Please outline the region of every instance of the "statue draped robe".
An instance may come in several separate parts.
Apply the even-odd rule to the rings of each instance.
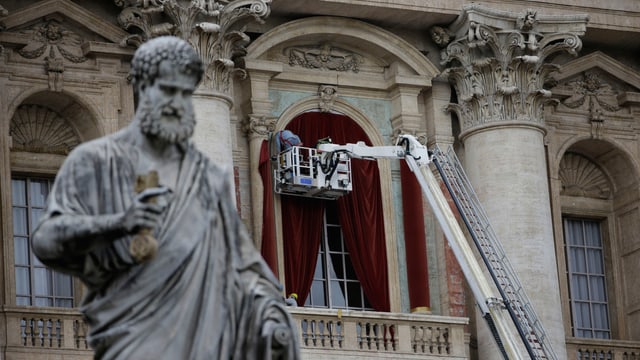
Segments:
[[[131,236],[124,236],[103,247],[94,249],[85,255],[75,256],[64,254],[41,259],[45,264],[78,277],[86,284],[88,291],[81,307],[90,328],[88,341],[95,350],[96,359],[271,359],[274,328],[289,331],[289,345],[280,348],[284,359],[298,359],[298,351],[294,327],[285,309],[277,281],[255,248],[235,208],[228,175],[190,144],[186,149],[181,163],[177,182],[160,228],[154,233],[159,245],[156,257],[140,265],[132,259],[128,249]],[[130,207],[135,196],[134,187],[136,174],[134,168],[136,150],[132,146],[125,129],[113,135],[82,144],[69,155],[55,181],[42,222],[60,215],[97,215],[124,212]]]

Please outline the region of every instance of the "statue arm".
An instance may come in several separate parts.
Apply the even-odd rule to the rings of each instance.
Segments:
[[[168,188],[149,188],[136,196],[131,206],[124,212],[112,214],[88,215],[54,213],[40,223],[32,236],[33,252],[45,263],[49,260],[55,261],[82,256],[97,248],[108,245],[112,242],[125,236],[133,234],[143,228],[155,229],[159,224],[166,204],[146,203],[147,199],[154,196],[167,194]]]
[[[123,225],[124,213],[94,216],[88,215],[62,214],[55,214],[39,224],[32,236],[32,244],[35,255],[45,263],[49,260],[58,260],[67,257],[75,257],[84,255],[94,249],[108,244],[127,234]]]

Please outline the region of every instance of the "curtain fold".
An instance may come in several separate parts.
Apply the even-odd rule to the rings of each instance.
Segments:
[[[389,311],[389,298],[386,247],[378,167],[376,161],[352,160],[353,192],[338,199],[339,214],[346,246],[351,256],[355,272],[372,307],[378,311]],[[298,292],[299,302],[303,303],[308,293],[313,277],[322,229],[322,220],[323,206],[321,202],[311,199],[282,196],[282,213],[284,221],[283,238],[285,253],[285,270],[287,293]],[[330,136],[336,144],[352,143],[363,141],[371,146],[370,141],[362,129],[348,117],[340,114],[309,112],[300,115],[290,122],[287,129],[298,135],[305,146],[314,147],[318,139]]]
[[[275,222],[273,198],[272,176],[271,171],[270,154],[268,141],[263,141],[260,151],[259,166],[259,170],[263,185],[263,211],[262,238],[260,251],[265,260],[275,275],[278,277],[277,254],[277,247],[275,235]]]

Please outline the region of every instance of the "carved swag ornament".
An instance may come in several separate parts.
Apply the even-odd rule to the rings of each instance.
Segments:
[[[28,59],[35,59],[44,56],[44,65],[49,77],[49,88],[53,91],[62,91],[63,85],[63,74],[65,70],[64,63],[65,60],[75,63],[81,63],[87,61],[87,58],[83,55],[81,47],[82,41],[80,36],[70,31],[65,29],[59,21],[55,19],[51,19],[41,23],[37,24],[21,32],[31,36],[31,42],[17,51],[21,56]]]

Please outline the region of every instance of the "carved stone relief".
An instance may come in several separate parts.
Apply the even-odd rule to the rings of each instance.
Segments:
[[[82,41],[81,37],[75,33],[66,29],[62,23],[56,19],[49,19],[34,25],[26,29],[20,31],[20,33],[30,36],[30,42],[26,45],[17,51],[22,57],[29,59],[36,59],[44,56],[44,67],[49,76],[49,88],[53,91],[62,91],[63,86],[64,60],[74,63],[80,63],[84,62],[88,59],[83,55],[81,47]]]
[[[68,121],[55,112],[48,108],[37,105],[21,105],[17,110],[12,119],[10,125],[10,135],[12,139],[12,150],[35,152],[41,153],[42,152],[66,155],[76,146],[81,142],[78,135]]]
[[[470,13],[446,30],[457,36],[441,53],[442,63],[449,66],[445,73],[453,83],[458,96],[458,103],[450,106],[449,110],[455,111],[462,120],[463,131],[476,126],[500,121],[521,121],[542,124],[543,105],[551,101],[551,92],[544,88],[545,83],[557,66],[546,61],[550,55],[559,52],[567,52],[575,55],[581,47],[581,41],[578,36],[585,32],[581,29],[576,29],[575,23],[581,23],[585,28],[587,19],[574,16],[546,18],[542,20],[535,10],[527,10],[520,14],[488,9],[471,3],[463,8]],[[514,28],[500,28],[511,20]],[[544,20],[545,26],[540,25]]]
[[[319,107],[321,112],[329,112],[333,110],[334,103],[337,96],[337,90],[338,92],[337,86],[329,85],[320,85],[318,93],[319,99]]]
[[[294,66],[300,66],[305,68],[337,71],[342,72],[351,71],[355,73],[359,72],[359,67],[363,62],[363,56],[347,50],[332,46],[327,43],[314,46],[309,46],[291,47],[284,49],[285,54],[289,60],[289,65]]]
[[[205,65],[205,75],[200,86],[229,94],[231,90],[231,79],[234,74],[245,75],[244,71],[236,67],[238,59],[245,55],[249,37],[244,33],[245,25],[251,21],[262,23],[270,12],[270,0],[238,0],[224,1],[202,0],[183,1],[177,0],[115,0],[115,4],[123,8],[117,19],[122,28],[133,33],[122,40],[122,45],[131,45],[138,46],[148,39],[163,35],[172,35],[180,37],[189,42],[200,55]]]
[[[604,199],[609,199],[611,195],[611,187],[603,171],[595,164],[584,156],[574,153],[566,153],[560,162],[559,175],[562,184],[561,195],[576,196]]]
[[[243,131],[251,138],[256,136],[265,138],[271,133],[275,130],[276,118],[268,118],[265,116],[259,116],[249,115],[249,116],[242,126]]]

